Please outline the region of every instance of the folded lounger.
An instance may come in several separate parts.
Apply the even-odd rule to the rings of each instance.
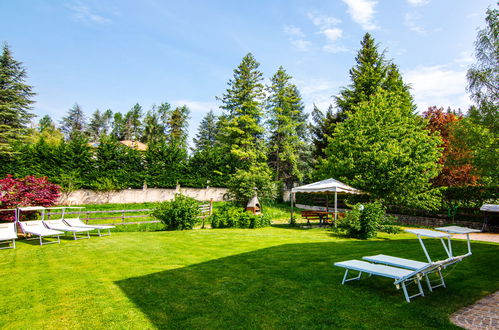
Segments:
[[[55,230],[66,232],[70,232],[72,233],[75,240],[79,239],[83,239],[90,238],[89,231],[89,229],[85,228],[71,227],[64,223],[62,219],[57,219],[59,220],[44,220],[43,223],[49,228]],[[86,231],[87,235],[83,237],[78,237],[77,238],[76,233],[85,233]]]
[[[362,273],[366,273],[371,275],[375,275],[395,279],[394,283],[397,289],[402,287],[406,301],[410,303],[410,299],[419,296],[425,296],[420,283],[420,278],[425,270],[434,267],[431,265],[414,271],[395,267],[371,263],[358,260],[349,260],[347,261],[334,263],[335,266],[341,267],[346,269],[342,282],[342,284],[349,281],[356,280],[360,280]],[[419,293],[409,296],[406,286],[410,281],[415,281],[418,287]],[[347,278],[349,270],[358,271],[359,273],[357,277],[351,278]]]
[[[425,276],[429,290],[442,286],[446,287],[441,271],[447,267],[460,261],[464,258],[471,255],[471,249],[469,237],[469,233],[480,232],[479,230],[456,226],[446,226],[435,229],[449,233],[462,234],[467,234],[467,239],[468,253],[460,256],[453,256],[452,246],[449,234],[439,232],[425,229],[407,229],[406,231],[417,235],[424,252],[428,259],[428,263],[402,258],[395,257],[382,254],[363,257],[362,259],[375,263],[398,267],[411,270],[417,270],[432,264],[432,261],[423,242],[420,237],[431,237],[440,239],[449,258],[433,263],[439,267],[428,268],[428,271],[423,271],[423,275]],[[438,273],[440,284],[432,286],[428,277],[430,273]],[[448,244],[447,246],[443,240],[446,236],[448,240]]]
[[[0,248],[0,249],[4,249],[15,248],[15,239],[17,239],[16,222],[11,222],[13,223],[1,223],[0,226],[0,242],[9,244],[11,240],[12,242],[12,246],[9,246]]]
[[[64,219],[64,222],[68,225],[72,227],[79,228],[85,228],[89,230],[93,230],[97,229],[99,237],[104,236],[110,236],[110,229],[115,228],[115,226],[107,225],[88,225],[84,223],[81,219],[77,218],[67,218],[69,219]],[[108,234],[101,234],[100,230],[105,230],[107,229],[108,230]]]
[[[432,263],[428,263],[402,258],[390,256],[382,254],[372,256],[368,256],[361,258],[374,263],[403,268],[404,269],[415,271],[425,269],[421,271],[421,275],[425,277],[429,291],[432,292],[436,288],[441,286],[446,287],[445,283],[444,278],[441,271],[452,264],[456,263],[462,259],[462,257],[454,257]],[[439,284],[432,285],[428,275],[433,274],[433,273],[437,274],[439,278]]]
[[[458,261],[453,259],[450,254],[450,248],[444,243],[444,238],[450,238],[449,234],[426,229],[406,229],[405,231],[417,235],[419,241],[428,260],[426,263],[410,259],[401,258],[382,254],[363,257],[362,259],[379,264],[397,267],[415,271],[415,270],[427,268],[427,270],[422,272],[422,274],[425,278],[430,292],[435,288],[442,286],[445,287],[444,279],[440,271],[447,266]],[[440,239],[449,258],[435,263],[433,263],[429,255],[421,237],[428,237]],[[430,273],[437,273],[439,277],[440,283],[436,285],[432,286],[428,276]],[[437,267],[430,267],[433,265],[438,265]]]
[[[34,221],[18,221],[24,234],[30,234],[38,237],[40,241],[40,245],[54,243],[60,243],[60,239],[59,236],[64,234],[63,232],[55,230],[49,229],[44,225],[42,220],[38,220]],[[43,242],[42,238],[50,236],[57,236],[57,241],[47,241]],[[27,240],[38,239],[35,237],[33,238],[27,238]]]

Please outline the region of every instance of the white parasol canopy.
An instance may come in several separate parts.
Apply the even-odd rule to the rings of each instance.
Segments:
[[[291,193],[326,193],[330,192],[356,194],[363,194],[363,192],[355,188],[349,186],[342,182],[332,178],[328,179],[309,184],[298,187],[292,188]]]
[[[293,209],[294,193],[320,193],[325,194],[334,193],[334,210],[335,222],[336,224],[338,210],[337,209],[337,193],[358,194],[365,194],[362,191],[355,188],[349,186],[344,183],[333,178],[329,178],[324,180],[309,184],[298,187],[292,188],[291,193],[291,219],[293,219]]]

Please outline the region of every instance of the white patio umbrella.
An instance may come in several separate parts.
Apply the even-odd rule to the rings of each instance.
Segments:
[[[291,217],[293,217],[293,208],[294,196],[296,192],[303,193],[330,194],[334,194],[335,208],[335,222],[337,219],[337,197],[338,193],[342,194],[365,194],[362,191],[355,188],[349,186],[344,183],[332,178],[328,179],[305,185],[293,188],[292,187],[291,194]]]

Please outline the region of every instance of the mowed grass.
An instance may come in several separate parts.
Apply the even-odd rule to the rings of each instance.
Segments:
[[[417,297],[409,304],[405,302],[401,290],[396,290],[391,280],[378,277],[366,278],[340,285],[344,269],[332,266],[334,262],[380,253],[424,260],[424,255],[416,239],[411,234],[383,235],[377,240],[363,241],[342,238],[325,229],[295,229],[271,227],[254,230],[196,230],[180,232],[149,232],[115,233],[111,236],[77,241],[63,239],[61,243],[39,247],[35,241],[19,241],[15,250],[0,250],[0,289],[2,300],[0,307],[0,327],[9,329],[30,328],[85,328],[200,328],[204,329],[235,328],[243,329],[345,328],[442,328],[453,327],[447,318],[451,313],[499,289],[496,266],[499,262],[499,244],[472,242],[473,255],[457,265],[446,278],[447,289],[439,288],[423,297]],[[442,248],[439,241],[427,239],[431,256],[442,257]],[[465,251],[465,241],[454,241],[454,249],[458,254]]]

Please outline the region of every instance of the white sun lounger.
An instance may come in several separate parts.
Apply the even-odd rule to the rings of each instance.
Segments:
[[[84,223],[81,219],[77,218],[70,218],[68,219],[64,219],[64,222],[68,224],[69,226],[77,228],[85,228],[89,230],[96,230],[98,231],[98,235],[99,237],[104,236],[111,236],[110,229],[115,228],[115,226],[105,225],[88,225]],[[108,230],[108,234],[101,234],[100,230],[105,230],[107,229]]]
[[[73,234],[74,240],[81,239],[85,239],[90,238],[89,231],[90,230],[85,228],[71,227],[64,223],[62,219],[57,219],[59,220],[47,220],[43,221],[45,225],[49,228],[54,230],[66,232],[70,232]],[[87,235],[83,237],[77,237],[76,234],[79,233],[85,233],[86,231]]]
[[[53,230],[48,228],[44,225],[42,220],[37,220],[33,221],[18,221],[24,234],[30,234],[39,237],[29,238],[26,240],[39,239],[40,245],[54,243],[60,243],[60,239],[59,236],[65,234],[61,231]],[[49,237],[51,236],[57,236],[57,241],[43,241],[42,237]]]
[[[394,283],[397,289],[402,287],[405,298],[408,303],[410,299],[419,296],[425,296],[421,286],[420,281],[423,269],[413,271],[385,265],[375,264],[358,260],[350,260],[346,261],[334,263],[335,266],[341,267],[346,269],[342,282],[342,284],[354,280],[360,280],[362,273],[391,278],[395,280]],[[411,296],[409,296],[406,286],[406,284],[414,280],[418,287],[419,292]],[[347,278],[349,270],[358,271],[359,273],[357,277]]]
[[[378,264],[382,264],[390,266],[398,267],[414,271],[425,269],[420,273],[425,277],[427,284],[428,288],[430,292],[434,289],[441,286],[446,287],[443,275],[442,276],[441,270],[445,268],[449,265],[458,261],[457,258],[451,258],[433,263],[428,263],[402,258],[390,256],[382,254],[371,256],[366,256],[361,259]],[[439,274],[438,275],[440,283],[436,285],[432,285],[428,276],[428,275],[433,273]]]
[[[10,244],[10,241],[12,241],[12,246],[2,247],[0,249],[6,249],[15,248],[15,240],[19,237],[17,236],[16,223],[14,222],[10,223],[1,223],[0,226],[0,242]]]

